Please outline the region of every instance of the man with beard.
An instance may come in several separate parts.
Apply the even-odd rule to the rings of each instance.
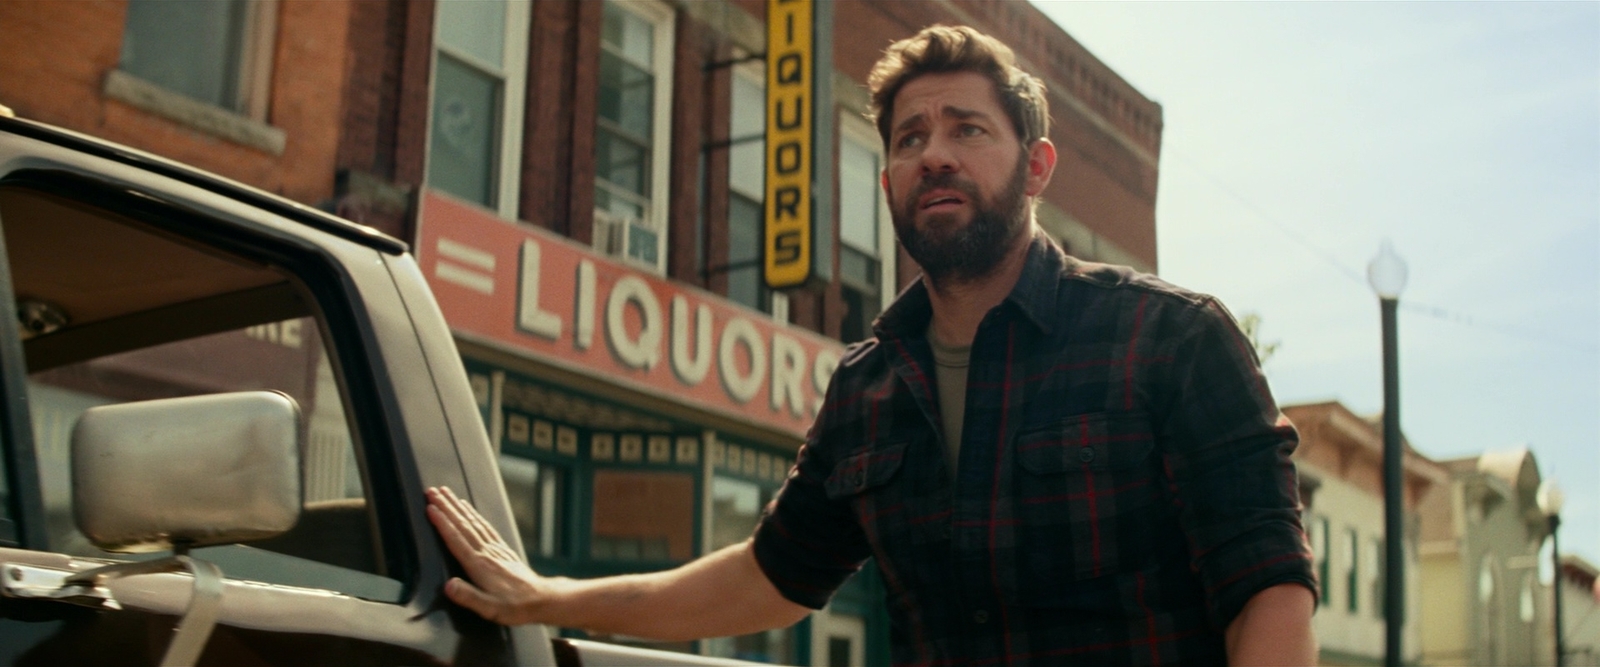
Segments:
[[[891,46],[868,80],[888,159],[882,178],[899,239],[924,272],[875,322],[875,336],[846,352],[791,474],[750,539],[668,572],[579,581],[534,575],[473,511],[446,490],[430,489],[430,516],[474,583],[452,579],[446,590],[451,599],[501,623],[538,622],[668,640],[743,634],[791,624],[818,608],[871,556],[887,588],[895,664],[1313,664],[1317,655],[1309,624],[1316,597],[1290,456],[1298,440],[1269,395],[1251,347],[1217,301],[1127,269],[1071,259],[1037,228],[1031,208],[1056,166],[1043,85],[1016,67],[1010,48],[969,28],[933,27]]]

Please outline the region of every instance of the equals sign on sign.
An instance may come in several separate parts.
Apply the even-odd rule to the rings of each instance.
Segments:
[[[435,265],[436,278],[488,295],[494,294],[494,283],[493,274],[497,260],[492,253],[445,238],[440,238],[437,243],[438,259]]]

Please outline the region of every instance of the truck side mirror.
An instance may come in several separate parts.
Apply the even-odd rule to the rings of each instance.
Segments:
[[[300,453],[301,417],[296,401],[283,393],[252,391],[99,406],[84,412],[72,434],[73,511],[80,531],[102,550],[125,553],[175,551],[169,558],[115,564],[66,575],[24,566],[9,566],[3,594],[14,597],[57,600],[94,607],[121,608],[104,583],[111,579],[184,570],[194,573],[193,592],[163,659],[162,665],[191,665],[196,663],[219,617],[223,587],[221,571],[214,564],[189,556],[191,548],[263,539],[285,533],[298,521],[302,504]]]
[[[302,505],[300,458],[300,416],[297,404],[288,395],[267,391],[252,391],[146,401],[95,407],[83,413],[72,434],[73,513],[80,530],[97,547],[111,552],[136,553],[190,548],[263,539],[286,532],[297,522]]]

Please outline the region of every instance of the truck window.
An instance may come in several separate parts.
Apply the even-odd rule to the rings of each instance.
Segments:
[[[266,257],[239,256],[186,238],[161,225],[148,224],[149,211],[135,218],[19,185],[0,185],[0,224],[4,234],[27,373],[26,383],[43,516],[14,517],[19,521],[43,522],[46,543],[23,546],[83,557],[125,560],[129,556],[98,551],[77,531],[72,517],[71,432],[83,410],[103,404],[246,390],[276,390],[293,397],[301,409],[305,504],[299,524],[285,535],[262,542],[200,549],[195,555],[219,564],[227,577],[336,591],[368,599],[399,601],[403,586],[388,570],[367,484],[360,441],[348,418],[339,361],[311,285]]]

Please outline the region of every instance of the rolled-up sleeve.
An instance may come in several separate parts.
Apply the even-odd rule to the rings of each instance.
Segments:
[[[829,498],[824,486],[835,465],[824,453],[828,450],[826,442],[842,435],[831,411],[826,406],[813,425],[782,488],[765,509],[753,537],[754,555],[763,572],[783,596],[793,602],[815,609],[824,607],[838,587],[861,567],[870,554],[870,546],[857,520],[848,498]],[[840,378],[836,376],[830,388],[827,405],[835,405],[833,393],[838,389]]]
[[[1209,297],[1187,312],[1188,322],[1181,323],[1168,379],[1163,385],[1164,422],[1159,425],[1164,468],[1191,553],[1192,563],[1205,588],[1209,615],[1218,628],[1226,628],[1251,597],[1265,588],[1284,583],[1299,583],[1317,595],[1311,555],[1301,520],[1295,466],[1290,458],[1298,443],[1297,434],[1273,401],[1253,348],[1224,306]]]

